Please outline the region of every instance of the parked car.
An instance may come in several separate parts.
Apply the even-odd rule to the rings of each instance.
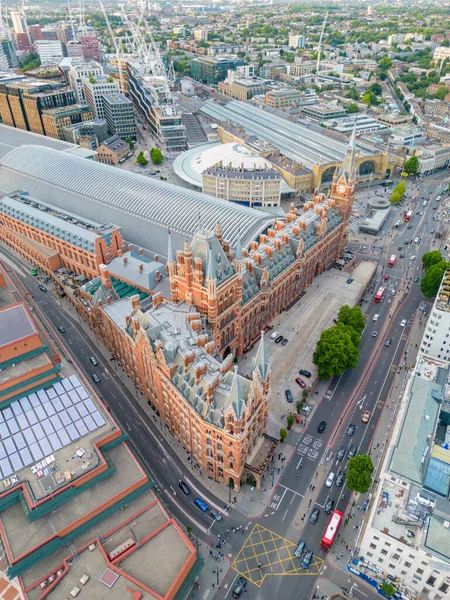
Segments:
[[[288,339],[286,338],[284,338],[281,343],[283,345],[281,346],[286,346],[288,343]]]
[[[313,554],[312,550],[308,550],[305,554],[305,555],[301,563],[301,566],[305,569],[307,569],[311,561]]]
[[[92,378],[95,384],[96,382],[96,384],[100,383],[100,379],[97,374],[93,373],[95,374],[92,374]]]
[[[354,457],[356,455],[357,447],[354,443],[350,448],[348,452],[347,456],[349,459]]]
[[[337,460],[342,461],[345,456],[346,450],[345,446],[341,445],[340,445],[337,452],[336,456]]]
[[[97,366],[98,364],[98,362],[95,357],[91,356],[90,358],[90,362],[91,362],[93,366]]]
[[[347,278],[347,284],[351,284],[353,282],[353,278],[351,276],[348,280]]]
[[[312,377],[311,376],[311,373],[309,371],[302,369],[300,371],[299,369],[299,374],[304,376],[308,378]]]
[[[275,343],[278,344],[283,341],[284,337],[283,339],[283,336],[279,335],[281,336],[279,336],[275,339]]]
[[[232,594],[234,598],[240,598],[241,594],[242,594],[246,587],[247,581],[244,577],[239,577],[239,578],[234,586]]]
[[[335,478],[335,474],[334,472],[330,472],[328,475],[328,476],[325,483],[326,487],[332,487]]]
[[[370,419],[371,413],[371,412],[367,410],[363,413],[362,418],[362,422],[364,423],[368,423]]]
[[[323,509],[325,514],[329,514],[333,511],[334,505],[334,501],[332,498],[328,498],[327,501],[326,501]]]
[[[341,487],[343,484],[345,480],[345,472],[341,471],[340,470],[336,478],[335,484],[337,487]]]
[[[407,323],[407,320],[405,319],[403,319],[400,324],[401,327],[405,327]]]
[[[272,338],[270,339],[275,339],[280,335],[278,331],[276,331],[272,333],[270,337]]]
[[[298,385],[302,388],[305,388],[306,386],[305,382],[299,377],[298,376],[295,380]]]
[[[356,429],[356,425],[352,423],[348,425],[347,432],[346,432],[348,436],[353,436],[354,433]]]
[[[289,390],[291,389],[286,389],[285,391],[285,395],[288,402],[288,403],[292,403],[293,401],[293,396],[291,391]]]
[[[311,524],[315,524],[317,522],[319,515],[319,510],[318,508],[314,508],[309,519]]]
[[[301,541],[299,541],[299,542],[295,551],[294,550],[294,555],[298,558],[300,558],[304,550],[305,546],[305,542]]]
[[[375,321],[377,321],[378,320],[380,315],[378,314],[376,314],[374,315],[372,320]]]
[[[392,342],[391,338],[387,338],[384,345],[387,347],[389,347],[390,346]]]
[[[220,521],[222,520],[222,516],[219,512],[211,510],[210,513],[210,514],[216,521]]]
[[[327,424],[325,421],[321,421],[318,427],[318,432],[320,433],[324,432],[325,428],[326,428]]]
[[[180,481],[178,486],[183,493],[186,496],[191,494],[191,490],[190,488],[185,482],[181,481]]]
[[[66,330],[65,330],[64,326],[60,325],[57,326],[58,330],[62,333],[65,333]]]
[[[196,498],[194,504],[204,512],[207,512],[208,508],[208,505],[203,501],[199,498]]]

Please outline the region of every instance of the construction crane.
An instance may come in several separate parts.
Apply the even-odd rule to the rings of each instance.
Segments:
[[[70,4],[70,0],[67,0],[68,11],[69,13],[69,18],[71,26],[72,32],[72,37],[74,43],[76,40],[76,36],[74,23],[72,17],[71,9]]]
[[[317,62],[316,65],[316,73],[318,73],[319,72],[321,51],[322,40],[325,29],[328,16],[328,11],[325,16],[320,36],[318,48]]]
[[[100,7],[104,16],[112,43],[116,53],[118,65],[119,73],[119,80],[120,90],[123,94],[124,87],[122,67],[122,63],[121,52],[122,50],[120,44],[118,44],[109,21],[103,2],[99,0]]]

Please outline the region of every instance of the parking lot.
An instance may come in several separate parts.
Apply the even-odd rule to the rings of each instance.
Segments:
[[[272,425],[279,428],[282,417],[290,409],[295,411],[295,404],[302,396],[302,388],[294,381],[298,376],[306,383],[306,389],[310,388],[317,381],[317,369],[312,361],[317,341],[324,330],[332,326],[340,307],[345,304],[353,306],[358,302],[376,270],[376,263],[364,260],[356,267],[351,275],[352,283],[348,285],[349,273],[333,268],[323,273],[307,288],[306,293],[296,304],[287,311],[278,316],[265,336],[266,350],[270,361],[272,394],[270,408]],[[250,374],[252,359],[257,349],[257,344],[254,349],[248,353],[241,363],[241,373]],[[289,341],[285,346],[271,338],[271,334],[276,331]],[[290,389],[293,396],[293,404],[287,404],[285,393],[286,389]],[[299,376],[299,369],[308,370],[312,377]]]

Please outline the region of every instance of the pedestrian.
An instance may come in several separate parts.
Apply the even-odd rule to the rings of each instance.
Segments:
[[[212,587],[214,590],[215,586],[214,581],[212,584]]]
[[[347,544],[346,546],[346,550],[350,549],[349,548]]]

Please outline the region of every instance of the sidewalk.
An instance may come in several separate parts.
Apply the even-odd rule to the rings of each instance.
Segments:
[[[371,456],[375,468],[373,480],[375,480],[378,466],[382,463],[384,452],[389,448],[389,438],[399,401],[403,394],[410,371],[414,368],[417,354],[427,317],[421,312],[417,310],[412,324],[408,340],[405,346],[401,364],[397,365],[397,371],[387,396],[378,400],[384,403],[383,409],[370,445],[369,455]],[[353,551],[356,547],[360,531],[364,526],[366,496],[355,492],[350,497],[344,512],[344,520],[335,543],[329,553],[327,558],[333,565],[346,571],[347,562],[352,558]]]
[[[231,567],[231,563],[227,556],[223,553],[198,540],[191,539],[192,543],[196,546],[198,541],[198,551],[204,561],[204,565],[199,576],[196,584],[189,595],[187,600],[207,600],[208,597],[212,597],[220,590],[222,582],[228,573]]]

